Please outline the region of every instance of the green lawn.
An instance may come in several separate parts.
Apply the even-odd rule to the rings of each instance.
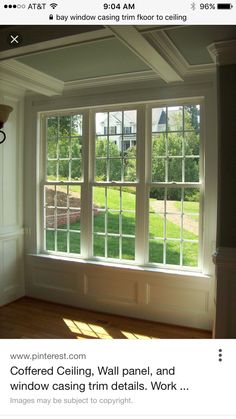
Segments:
[[[116,210],[120,211],[120,192],[118,188],[109,188],[107,194],[108,213],[106,222],[105,220],[105,212],[101,211],[105,206],[105,188],[101,187],[94,187],[94,202],[97,209],[94,218],[94,256],[105,256],[105,237],[96,233],[105,233],[105,222],[107,223],[107,230],[108,234],[119,234],[122,225],[122,234],[135,236],[135,194],[128,192],[122,192],[122,217]],[[155,213],[151,213],[149,224],[149,256],[150,262],[157,263],[163,263],[163,241],[156,238],[164,236],[164,217]],[[166,229],[167,236],[166,249],[166,264],[180,265],[180,243],[172,240],[180,238],[180,225],[167,220]],[[184,243],[183,248],[183,264],[187,266],[197,266],[198,244],[192,243]],[[80,221],[78,221],[69,227],[75,231],[70,232],[68,239],[71,253],[80,253]],[[135,238],[129,237],[122,237],[121,255],[123,259],[134,260],[135,254]],[[109,236],[107,243],[107,257],[116,259],[120,257],[120,244],[119,237]],[[63,252],[67,252],[67,231],[57,231],[57,250]],[[198,203],[192,202],[184,202],[185,212],[190,214],[198,212]],[[54,250],[54,231],[47,231],[46,244],[47,250]],[[190,231],[184,230],[183,235],[184,239],[191,239],[196,240],[199,238]],[[176,209],[180,210],[181,202],[174,202]],[[73,186],[69,188],[73,192]]]
[[[183,212],[186,214],[190,214],[190,215],[194,213],[197,214],[199,213],[199,203],[197,202],[191,202],[185,201],[183,205]],[[176,200],[174,204],[176,208],[179,212],[181,209],[181,202],[177,201]]]

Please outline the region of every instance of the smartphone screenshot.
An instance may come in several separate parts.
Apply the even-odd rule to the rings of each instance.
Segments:
[[[136,418],[236,418],[235,396],[236,312],[236,197],[235,193],[236,129],[236,1],[165,0],[127,1],[69,0],[65,2],[39,2],[2,0],[0,4],[0,409],[0,418],[32,417],[87,418],[105,417]]]

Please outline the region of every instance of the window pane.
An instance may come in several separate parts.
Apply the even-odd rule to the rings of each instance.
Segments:
[[[103,236],[94,235],[94,244],[93,242],[94,248],[94,256],[101,257],[105,257],[105,237]]]
[[[150,212],[149,217],[149,237],[152,238],[156,237],[163,238],[164,236],[164,227],[165,229],[164,216],[162,215],[158,215],[158,213],[154,212]]]
[[[163,259],[164,251],[163,253],[164,247],[163,241],[159,240],[149,240],[149,262],[152,263],[161,263],[161,265],[164,261]]]
[[[166,236],[168,239],[171,238],[175,238],[180,239],[181,237],[181,217],[178,215],[176,214],[166,215]]]
[[[121,172],[122,167],[122,163],[121,159],[116,159],[112,158],[114,159],[110,159],[109,164],[109,180],[112,181],[120,181],[122,177]]]
[[[166,156],[167,140],[166,134],[154,134],[152,137],[152,150],[153,158],[160,156]]]
[[[82,139],[79,137],[72,137],[71,140],[71,157],[74,158],[82,158]]]
[[[185,105],[184,108],[184,118],[185,130],[194,130],[195,132],[199,132],[200,126],[200,106],[198,105]]]
[[[121,134],[122,130],[122,112],[120,111],[116,111],[118,112],[109,112],[109,134]]]
[[[70,154],[70,137],[63,137],[65,138],[60,138],[58,142],[59,158],[69,158]]]
[[[51,161],[51,160],[47,162],[47,180],[57,180],[57,161]]]
[[[199,182],[199,159],[197,158],[186,158],[185,161],[185,182]]]
[[[59,163],[59,179],[57,180],[69,180],[69,161],[67,160],[60,160]]]
[[[126,134],[132,134],[137,132],[137,111],[135,110],[127,110],[129,111],[124,111],[123,115],[124,119],[123,128],[123,133]]]
[[[168,188],[167,191],[166,211],[166,212],[174,214],[178,214],[181,213],[182,209],[182,189],[176,188]]]
[[[180,265],[180,243],[177,241],[167,241],[166,244],[166,264],[176,265]]]
[[[57,231],[57,251],[60,252],[67,252],[67,232],[61,231]]]
[[[182,106],[178,106],[176,107],[168,107],[168,131],[182,131],[183,129],[183,108]]]
[[[122,190],[122,210],[125,211],[130,211],[135,212],[136,200],[136,188],[132,187],[123,187]]]
[[[106,112],[102,113],[96,113],[96,135],[107,135],[108,133],[108,113]]]
[[[96,113],[96,148],[95,152],[96,160],[96,173],[95,177],[96,181],[127,181],[132,182],[136,181],[136,125],[137,111],[133,110],[134,111],[116,111],[105,113]]]
[[[97,210],[94,207],[93,214],[93,226],[94,232],[104,233],[105,231],[105,213]]]
[[[57,208],[56,215],[57,213],[57,225],[56,223],[57,228],[63,229],[67,229],[68,227],[68,219],[67,215],[68,215],[66,207],[65,209],[61,209]]]
[[[189,239],[198,240],[199,232],[199,216],[197,215],[188,214],[183,216],[183,238],[185,239]]]
[[[119,212],[108,211],[108,233],[112,233],[119,234],[119,230],[120,222],[119,218],[120,216]]]
[[[79,254],[80,252],[80,233],[78,232],[79,233],[70,232],[69,235],[69,248],[70,248],[69,252],[71,253],[75,253]]]
[[[71,124],[72,130],[71,135],[77,135],[82,136],[83,133],[82,130],[83,127],[81,126],[83,125],[82,122],[83,122],[82,115],[75,115],[71,117]]]
[[[135,214],[122,212],[122,230],[123,234],[125,234],[135,236],[136,225],[135,220]]]
[[[48,136],[47,149],[47,154],[49,159],[56,158],[57,158],[57,147],[58,145],[57,138],[53,137],[52,138],[49,134]]]
[[[168,181],[170,182],[174,181],[175,182],[182,182],[182,159],[180,158],[169,158],[168,161]]]
[[[136,159],[125,159],[124,162],[124,181],[131,182],[136,180]]]
[[[57,137],[58,132],[58,128],[59,118],[57,117],[48,117],[47,120],[47,125],[48,137],[50,137],[56,139]]]
[[[156,159],[154,158],[152,162],[152,181],[155,182],[165,182],[166,174],[166,160],[164,159],[156,158]]]
[[[200,153],[200,136],[194,132],[186,132],[184,137],[185,147],[185,155],[188,156],[199,155]]]
[[[197,267],[198,265],[198,243],[192,243],[184,242],[183,245],[183,264],[184,266]]]
[[[73,181],[77,181],[82,179],[82,160],[76,159],[78,160],[72,160],[71,165],[71,180]]]
[[[123,236],[122,241],[122,259],[133,260],[135,259],[135,239],[133,238],[124,238]]]
[[[55,251],[55,231],[53,230],[46,230],[46,250],[51,251]]]
[[[108,258],[119,258],[119,238],[117,237],[110,237],[109,235],[108,240],[108,251],[107,249],[108,254]]]
[[[183,156],[183,138],[182,134],[176,133],[169,133],[168,136],[168,155],[171,156]]]
[[[70,209],[69,214],[69,226],[70,230],[80,230],[81,211],[82,210],[74,209]]]
[[[93,207],[96,208],[105,208],[106,206],[106,189],[103,187],[94,187],[93,190]]]
[[[161,132],[166,131],[167,127],[166,128],[167,119],[166,108],[164,107],[162,108],[156,108],[152,110],[152,131],[155,132]]]
[[[60,136],[70,136],[71,134],[71,117],[69,116],[60,116],[59,119],[59,130]]]
[[[199,214],[199,207],[200,193],[199,188],[185,188],[184,191],[184,195],[183,210],[184,214]]]
[[[101,158],[97,159],[96,160],[96,176],[95,180],[98,181],[106,181],[107,179],[107,159]]]

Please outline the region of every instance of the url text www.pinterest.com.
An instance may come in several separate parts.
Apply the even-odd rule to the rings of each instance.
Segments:
[[[31,361],[40,360],[71,360],[69,359],[78,360],[86,360],[87,358],[86,354],[82,353],[75,353],[71,354],[63,353],[14,353],[16,354],[11,353],[10,355],[10,359],[15,360],[33,360]]]

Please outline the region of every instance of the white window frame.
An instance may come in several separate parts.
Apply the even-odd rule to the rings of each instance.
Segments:
[[[85,108],[71,109],[60,111],[49,111],[41,113],[41,142],[42,146],[40,160],[41,182],[39,204],[40,209],[39,242],[39,252],[51,255],[95,261],[107,264],[114,263],[118,266],[125,266],[129,265],[140,266],[145,269],[156,270],[182,271],[199,272],[203,272],[203,247],[204,243],[203,228],[204,168],[204,100],[199,98],[187,98],[174,100],[143,102],[142,104],[136,103],[125,105],[120,104],[103,106],[98,106],[89,109]],[[199,104],[201,109],[200,120],[200,191],[199,244],[199,263],[198,267],[194,268],[186,266],[158,264],[152,264],[148,262],[149,233],[148,223],[149,205],[149,189],[152,182],[150,169],[152,142],[152,108],[159,107],[189,105]],[[128,185],[136,187],[136,220],[135,261],[111,259],[93,257],[92,210],[92,190],[96,183],[94,179],[95,169],[95,116],[96,112],[109,112],[123,110],[134,110],[137,109],[137,182],[111,182],[115,186],[119,186]],[[47,116],[62,115],[74,115],[78,114],[83,114],[83,135],[88,141],[85,140],[83,146],[83,157],[84,173],[83,180],[75,183],[81,186],[81,192],[82,196],[81,207],[81,254],[67,254],[45,251],[43,247],[43,190],[46,183],[43,178],[46,173],[46,126],[45,121]],[[110,186],[105,182],[98,182],[99,186],[105,185]],[[65,181],[60,184],[65,185]],[[76,182],[66,182],[68,184]],[[142,214],[146,214],[145,218]]]

